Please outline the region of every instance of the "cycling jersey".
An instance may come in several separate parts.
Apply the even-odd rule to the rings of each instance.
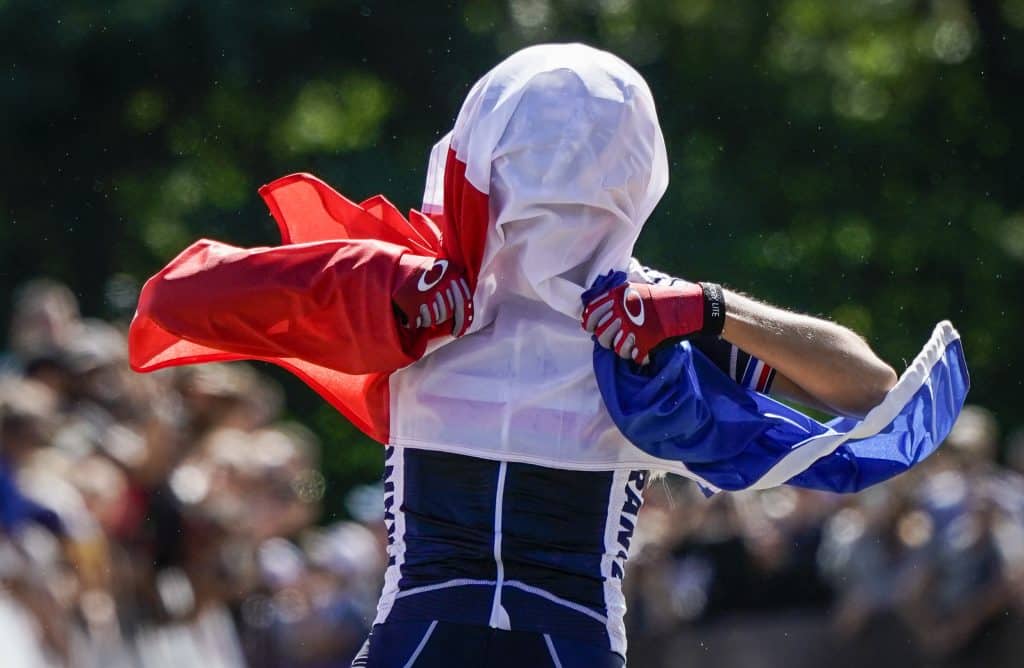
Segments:
[[[625,605],[620,585],[649,473],[642,471],[593,472],[560,470],[528,464],[503,462],[392,445],[386,449],[385,512],[389,545],[389,565],[375,623],[435,620],[507,630],[555,634],[625,655],[624,620]]]

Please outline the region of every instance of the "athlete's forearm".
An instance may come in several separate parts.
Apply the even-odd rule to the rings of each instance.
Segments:
[[[843,326],[821,319],[795,313],[767,305],[735,292],[726,291],[726,318],[722,334],[723,338],[775,368],[784,379],[776,383],[776,389],[796,400],[815,404],[834,413],[859,417],[878,404],[897,379],[895,371],[877,356],[860,336]]]

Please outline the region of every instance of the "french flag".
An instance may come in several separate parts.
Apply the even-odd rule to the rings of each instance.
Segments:
[[[472,86],[452,131],[433,147],[422,209],[404,216],[381,195],[356,204],[310,174],[292,174],[259,190],[281,230],[279,247],[244,249],[204,238],[189,247],[145,284],[129,334],[129,363],[138,372],[191,363],[250,359],[271,362],[293,372],[369,436],[382,443],[574,470],[666,470],[690,477],[710,491],[758,488],[787,483],[852,492],[896,474],[930,454],[947,434],[963,403],[969,383],[958,334],[945,322],[884,401],[863,420],[820,423],[757,392],[770,382],[771,369],[753,365],[740,385],[685,343],[658,354],[651,369],[638,370],[593,343],[579,325],[583,294],[608,288],[608,269],[630,267],[635,241],[668,185],[668,161],[651,91],[637,72],[616,56],[578,44],[533,46],[510,56]],[[390,303],[400,259],[407,253],[445,258],[465,268],[474,303],[474,320],[467,335],[455,340],[444,326],[410,330],[399,325]]]

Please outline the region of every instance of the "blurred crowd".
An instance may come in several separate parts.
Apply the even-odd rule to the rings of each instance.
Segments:
[[[370,488],[352,493],[352,520],[318,526],[325,481],[318,468],[318,442],[302,425],[279,421],[282,405],[281,389],[249,365],[206,365],[139,375],[129,370],[124,328],[81,317],[74,294],[64,285],[39,279],[20,288],[14,299],[7,350],[0,359],[0,643],[3,666],[308,666],[347,665],[367,634],[384,570],[383,495]]]
[[[324,525],[319,508],[325,492],[316,437],[301,425],[281,421],[282,391],[255,368],[244,364],[206,365],[139,375],[128,370],[124,327],[81,317],[74,294],[62,284],[37,279],[16,294],[6,352],[0,358],[0,638],[5,666],[346,666],[368,632],[386,564],[382,490],[374,484],[350,490],[345,498],[348,520]],[[992,414],[968,406],[943,449],[905,476],[852,497],[790,488],[704,498],[694,485],[669,476],[649,487],[626,578],[631,665],[810,666],[1018,665],[1024,649],[1024,435],[1002,439]]]

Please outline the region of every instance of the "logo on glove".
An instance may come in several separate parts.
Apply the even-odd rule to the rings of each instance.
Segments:
[[[448,260],[440,259],[435,261],[431,268],[423,272],[419,279],[417,286],[419,292],[426,292],[430,290],[438,284],[442,280],[446,273],[448,268]],[[440,268],[440,270],[436,277],[428,282],[428,277],[434,270]]]
[[[630,287],[623,292],[623,299],[622,303],[623,309],[627,316],[633,324],[639,327],[644,325],[645,319],[645,309],[643,301],[639,292],[634,287]],[[629,301],[631,296],[635,297],[635,301],[639,307],[639,311],[635,314],[629,310]]]

